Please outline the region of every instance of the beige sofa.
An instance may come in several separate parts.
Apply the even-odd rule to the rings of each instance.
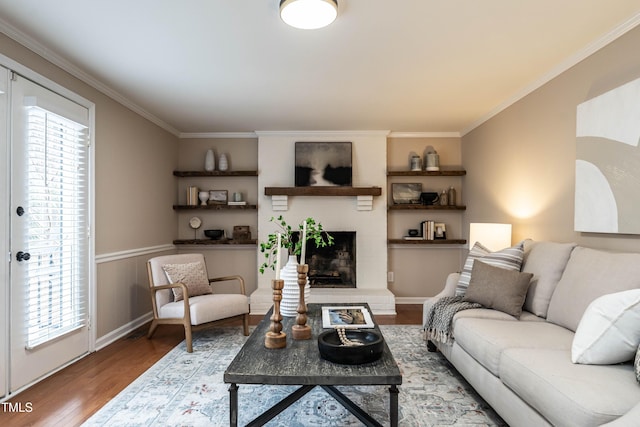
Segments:
[[[514,426],[640,426],[640,385],[636,378],[632,355],[630,361],[609,364],[573,363],[571,357],[581,349],[572,350],[577,328],[581,323],[580,339],[595,328],[588,322],[606,295],[637,294],[640,287],[640,254],[606,252],[565,243],[526,241],[521,271],[533,274],[526,296],[522,313],[518,318],[497,310],[482,308],[459,311],[452,320],[452,343],[436,343],[439,350],[509,425]],[[455,295],[460,273],[452,273],[448,278],[443,291],[438,295],[425,301],[423,313],[424,323],[431,307],[439,297]],[[605,351],[615,352],[615,345],[607,345]],[[640,323],[638,323],[636,337],[640,335]]]

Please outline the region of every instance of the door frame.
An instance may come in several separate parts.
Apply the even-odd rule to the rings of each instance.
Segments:
[[[88,248],[89,254],[88,290],[89,312],[89,338],[88,349],[90,353],[95,351],[97,308],[96,294],[95,223],[95,104],[87,99],[0,53],[0,65],[23,76],[28,79],[88,109],[90,131],[88,137],[89,144],[92,148],[89,152],[89,216],[90,232]],[[10,393],[10,378],[9,365],[10,350],[9,334],[11,329],[10,318],[10,260],[13,255],[10,252],[10,213],[7,209],[0,213],[0,229],[4,230],[7,237],[0,242],[0,249],[4,259],[0,268],[0,279],[4,285],[0,287],[0,291],[4,299],[5,307],[0,307],[0,313],[3,317],[5,330],[0,336],[5,342],[0,342],[0,361],[6,368],[5,390],[7,395],[0,394],[0,401],[9,398],[32,385],[27,385]],[[0,176],[0,199],[6,206],[10,206],[11,146],[11,129],[8,125],[6,134],[0,135],[0,163],[5,166],[6,173]],[[48,376],[64,368],[68,364],[60,367],[46,375]],[[1,100],[9,105],[10,97]],[[7,94],[12,94],[10,85]]]

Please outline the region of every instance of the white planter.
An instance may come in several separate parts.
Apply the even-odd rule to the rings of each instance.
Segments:
[[[205,160],[205,170],[210,172],[215,170],[215,160],[214,153],[212,149],[208,149],[206,153]]]

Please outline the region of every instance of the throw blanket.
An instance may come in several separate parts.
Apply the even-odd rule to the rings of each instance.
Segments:
[[[437,300],[433,305],[427,315],[425,327],[427,338],[436,341],[447,344],[453,339],[451,328],[454,315],[461,310],[476,308],[482,308],[481,304],[465,301],[463,301],[463,296],[453,296],[451,297],[443,297]]]

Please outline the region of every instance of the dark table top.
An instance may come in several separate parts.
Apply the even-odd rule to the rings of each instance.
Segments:
[[[284,331],[287,335],[285,349],[267,349],[264,345],[264,339],[270,325],[271,310],[264,317],[224,373],[224,383],[249,384],[295,385],[398,385],[402,383],[402,375],[386,343],[381,358],[375,362],[358,365],[345,365],[332,363],[321,358],[319,353],[317,339],[319,334],[326,330],[322,326],[322,307],[333,304],[308,304],[307,323],[311,328],[312,336],[310,340],[294,340],[291,335],[291,328],[295,323],[295,317],[285,317],[282,322]],[[340,304],[340,306],[365,306],[372,313],[366,303]],[[376,323],[374,330],[382,334]]]

